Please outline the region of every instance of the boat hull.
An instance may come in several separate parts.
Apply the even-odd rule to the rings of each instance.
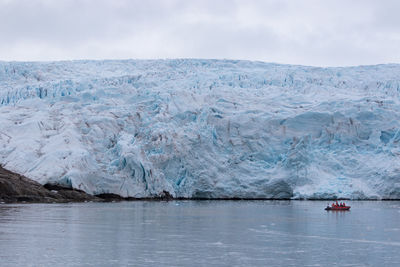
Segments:
[[[346,211],[350,210],[351,207],[349,206],[345,206],[347,207],[326,207],[325,210],[330,211]]]

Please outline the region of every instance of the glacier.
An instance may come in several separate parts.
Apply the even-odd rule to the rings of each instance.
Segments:
[[[0,164],[7,169],[24,175],[42,184],[55,184],[83,190],[91,194],[113,193],[125,197],[155,197],[167,192],[174,197],[189,198],[229,198],[318,199],[339,198],[362,199],[400,199],[400,65],[392,64],[370,66],[326,68],[231,60],[172,59],[168,60],[127,60],[36,62],[0,62]]]

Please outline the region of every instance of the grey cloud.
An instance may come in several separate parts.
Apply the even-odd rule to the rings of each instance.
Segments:
[[[196,1],[174,0],[150,0],[146,1],[132,0],[56,0],[0,0],[0,60],[36,60],[122,58],[165,58],[180,57],[203,58],[228,58],[258,60],[307,65],[352,65],[400,62],[400,21],[397,17],[397,13],[400,8],[400,1],[389,0],[375,1],[371,0],[337,1],[309,0],[301,1],[279,0],[202,0]]]

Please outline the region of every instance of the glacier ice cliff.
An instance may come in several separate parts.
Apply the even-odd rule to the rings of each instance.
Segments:
[[[150,197],[160,195],[164,190],[175,197],[214,198],[305,198],[400,199],[400,64],[336,68],[323,68],[228,60],[182,60],[73,61],[32,63],[16,62],[0,62],[0,165],[31,178],[43,184],[50,183],[81,189],[91,194],[112,193],[127,197]]]

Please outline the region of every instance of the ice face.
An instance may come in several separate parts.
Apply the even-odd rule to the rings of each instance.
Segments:
[[[259,62],[216,60],[128,60],[124,61],[85,61],[34,63],[16,63],[0,62],[0,162],[4,167],[25,175],[41,183],[55,183],[82,189],[89,193],[114,193],[122,196],[145,197],[156,196],[165,191],[176,197],[221,198],[324,198],[337,197],[360,198],[400,198],[400,108],[399,104],[400,80],[400,65],[386,65],[340,68],[324,68],[271,64]]]

